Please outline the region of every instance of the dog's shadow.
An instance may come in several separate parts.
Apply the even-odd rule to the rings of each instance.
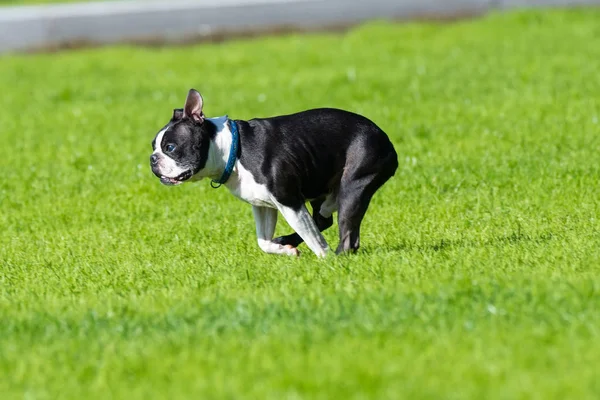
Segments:
[[[440,252],[460,248],[507,247],[528,243],[541,244],[551,242],[556,236],[552,232],[547,232],[536,235],[525,234],[525,233],[514,232],[508,235],[501,235],[485,240],[480,240],[464,238],[456,239],[444,239],[444,238],[427,243],[420,242],[408,239],[401,239],[400,242],[385,244],[379,247],[365,247],[364,251],[370,253],[376,253],[381,251],[408,252]]]

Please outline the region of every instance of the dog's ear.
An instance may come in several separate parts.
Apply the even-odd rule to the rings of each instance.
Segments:
[[[184,110],[181,108],[177,109],[174,109],[173,112],[172,120],[170,121],[176,122],[182,119],[184,114]]]
[[[202,109],[203,105],[203,101],[202,97],[199,92],[194,89],[190,89],[185,103],[183,116],[191,118],[197,122],[202,123],[204,120],[204,115]]]

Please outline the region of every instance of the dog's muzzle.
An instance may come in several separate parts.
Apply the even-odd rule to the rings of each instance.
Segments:
[[[160,175],[156,175],[159,177],[162,184],[171,186],[172,185],[178,185],[182,183],[191,178],[193,174],[191,170],[188,170],[174,178],[171,178]]]
[[[160,180],[162,184],[171,186],[174,185],[178,185],[191,178],[193,174],[193,170],[187,170],[181,173],[175,177],[166,177],[161,170],[160,156],[156,154],[152,154],[150,158],[150,162],[152,171]]]

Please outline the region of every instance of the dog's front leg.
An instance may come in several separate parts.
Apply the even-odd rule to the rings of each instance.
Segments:
[[[266,253],[277,254],[281,254],[297,256],[299,255],[298,249],[290,245],[283,245],[275,243],[272,241],[277,221],[277,210],[272,208],[253,206],[253,211],[256,227],[257,238],[259,247]]]
[[[292,229],[294,229],[312,251],[319,257],[325,257],[328,250],[328,245],[307,209],[304,204],[300,208],[296,209],[277,203],[276,204],[278,208]]]

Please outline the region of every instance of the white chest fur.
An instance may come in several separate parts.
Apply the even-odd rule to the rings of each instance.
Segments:
[[[243,166],[239,160],[236,160],[233,172],[227,181],[224,186],[228,188],[233,195],[255,206],[276,208],[274,198],[264,185],[257,183],[252,173]],[[228,160],[232,142],[232,135],[227,122],[227,116],[208,119],[217,126],[217,132],[214,140],[209,148],[208,157],[205,168],[196,175],[194,180],[202,179],[204,177],[210,177],[213,179],[220,177]]]
[[[234,172],[225,185],[233,195],[253,205],[265,207],[276,208],[276,207],[272,194],[268,191],[267,186],[257,183],[250,171],[244,168],[240,161],[238,160],[235,166]]]

